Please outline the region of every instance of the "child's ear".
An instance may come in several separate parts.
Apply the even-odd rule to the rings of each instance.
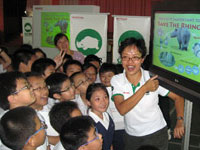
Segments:
[[[61,95],[57,93],[54,93],[53,96],[53,98],[60,100],[61,99]]]
[[[86,100],[88,101],[86,102],[89,107],[91,106],[91,105],[90,101]]]
[[[14,96],[16,95],[9,95],[7,99],[8,99],[9,104],[14,104],[15,102],[16,101]]]

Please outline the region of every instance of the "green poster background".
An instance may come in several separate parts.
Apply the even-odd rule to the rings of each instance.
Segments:
[[[174,14],[166,13],[164,14],[160,13],[156,13],[154,23],[154,29],[153,52],[153,64],[159,67],[167,70],[190,79],[195,81],[200,82],[200,14]],[[182,48],[179,48],[179,44],[178,39],[183,43],[185,43],[184,46],[181,44]],[[177,34],[176,38],[171,36]]]
[[[54,44],[54,38],[57,33],[61,33],[61,32],[67,35],[67,36],[70,40],[70,13],[64,12],[42,12],[41,15],[41,46],[44,47],[48,47],[52,48],[55,47]]]

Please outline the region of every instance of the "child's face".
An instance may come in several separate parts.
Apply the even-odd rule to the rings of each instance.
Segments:
[[[96,133],[95,127],[92,127],[88,133],[88,137],[87,141],[88,143],[85,147],[86,150],[102,150],[102,144],[103,142],[102,135],[97,132]]]
[[[86,94],[87,89],[89,85],[90,84],[88,79],[84,73],[79,73],[81,74],[76,75],[73,80],[75,88],[76,88],[76,93],[79,94]]]
[[[69,79],[65,80],[67,81],[64,81],[61,87],[60,93],[61,91],[60,95],[60,99],[58,100],[63,101],[67,101],[71,100],[75,98],[75,91],[74,87]]]
[[[111,71],[106,72],[102,73],[101,72],[100,77],[101,83],[103,84],[107,87],[111,86],[110,81],[115,74]]]
[[[20,79],[16,80],[16,91],[14,95],[13,93],[13,97],[15,100],[15,106],[28,106],[35,102],[36,99],[34,94],[32,90],[31,88],[30,90],[30,85],[27,80],[23,79]]]
[[[82,71],[80,66],[79,66],[75,64],[72,64],[68,66],[66,72],[66,74],[69,78],[73,73],[77,72],[81,72]]]
[[[101,89],[97,89],[92,95],[90,99],[89,103],[93,112],[99,116],[100,114],[100,117],[102,113],[106,111],[109,103],[109,98],[105,91]]]
[[[55,73],[55,67],[52,65],[51,65],[47,67],[44,72],[43,76],[45,79],[52,74]]]
[[[28,80],[31,85],[36,98],[36,102],[32,105],[40,107],[46,105],[48,102],[48,98],[49,92],[44,79],[42,78],[44,77],[29,77]]]
[[[89,79],[90,83],[94,83],[96,81],[97,75],[95,71],[94,67],[89,67],[89,68],[84,71],[84,72],[88,79]]]
[[[36,133],[35,131],[36,134],[32,135],[32,137],[35,142],[34,141],[35,147],[39,147],[39,146],[43,145],[46,137],[44,124],[40,121],[38,117],[36,115],[35,121],[36,127],[36,131],[35,129]]]
[[[97,61],[90,61],[91,65],[92,63],[97,69],[99,73],[100,65],[98,61]]]
[[[36,59],[37,61],[37,59],[36,55],[32,55],[31,59],[29,60],[26,66],[27,66],[27,70],[24,71],[27,72],[31,71],[32,64],[33,64]]]

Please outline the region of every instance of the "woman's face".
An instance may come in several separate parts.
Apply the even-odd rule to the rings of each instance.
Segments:
[[[143,64],[144,58],[142,58],[142,54],[140,53],[138,49],[135,45],[131,45],[131,46],[126,47],[122,53],[122,57],[121,55],[122,61],[122,65],[126,72],[126,75],[136,75],[139,71],[140,73],[140,69],[142,62]]]
[[[57,43],[57,47],[61,52],[61,50],[65,50],[65,53],[68,49],[69,51],[69,42],[65,36],[64,36],[58,40]]]

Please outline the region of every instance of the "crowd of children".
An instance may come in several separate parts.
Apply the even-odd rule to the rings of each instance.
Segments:
[[[70,50],[68,38],[64,34],[60,33],[55,36],[54,41],[55,45],[61,52],[53,59],[47,58],[46,54],[39,48],[32,49],[31,46],[23,46],[13,54],[12,61],[2,48],[0,51],[0,139],[0,149],[5,150],[93,150],[124,150],[124,143],[128,143],[124,141],[125,129],[124,117],[117,111],[121,109],[118,102],[117,106],[120,107],[117,109],[114,101],[116,95],[112,95],[115,90],[111,85],[111,79],[117,74],[122,73],[123,69],[121,65],[112,64],[104,62],[103,65],[100,58],[95,55],[89,55],[85,57],[79,52]],[[142,145],[141,150],[144,146],[149,147],[145,150],[155,149],[154,145]],[[120,93],[121,97],[124,93]]]

